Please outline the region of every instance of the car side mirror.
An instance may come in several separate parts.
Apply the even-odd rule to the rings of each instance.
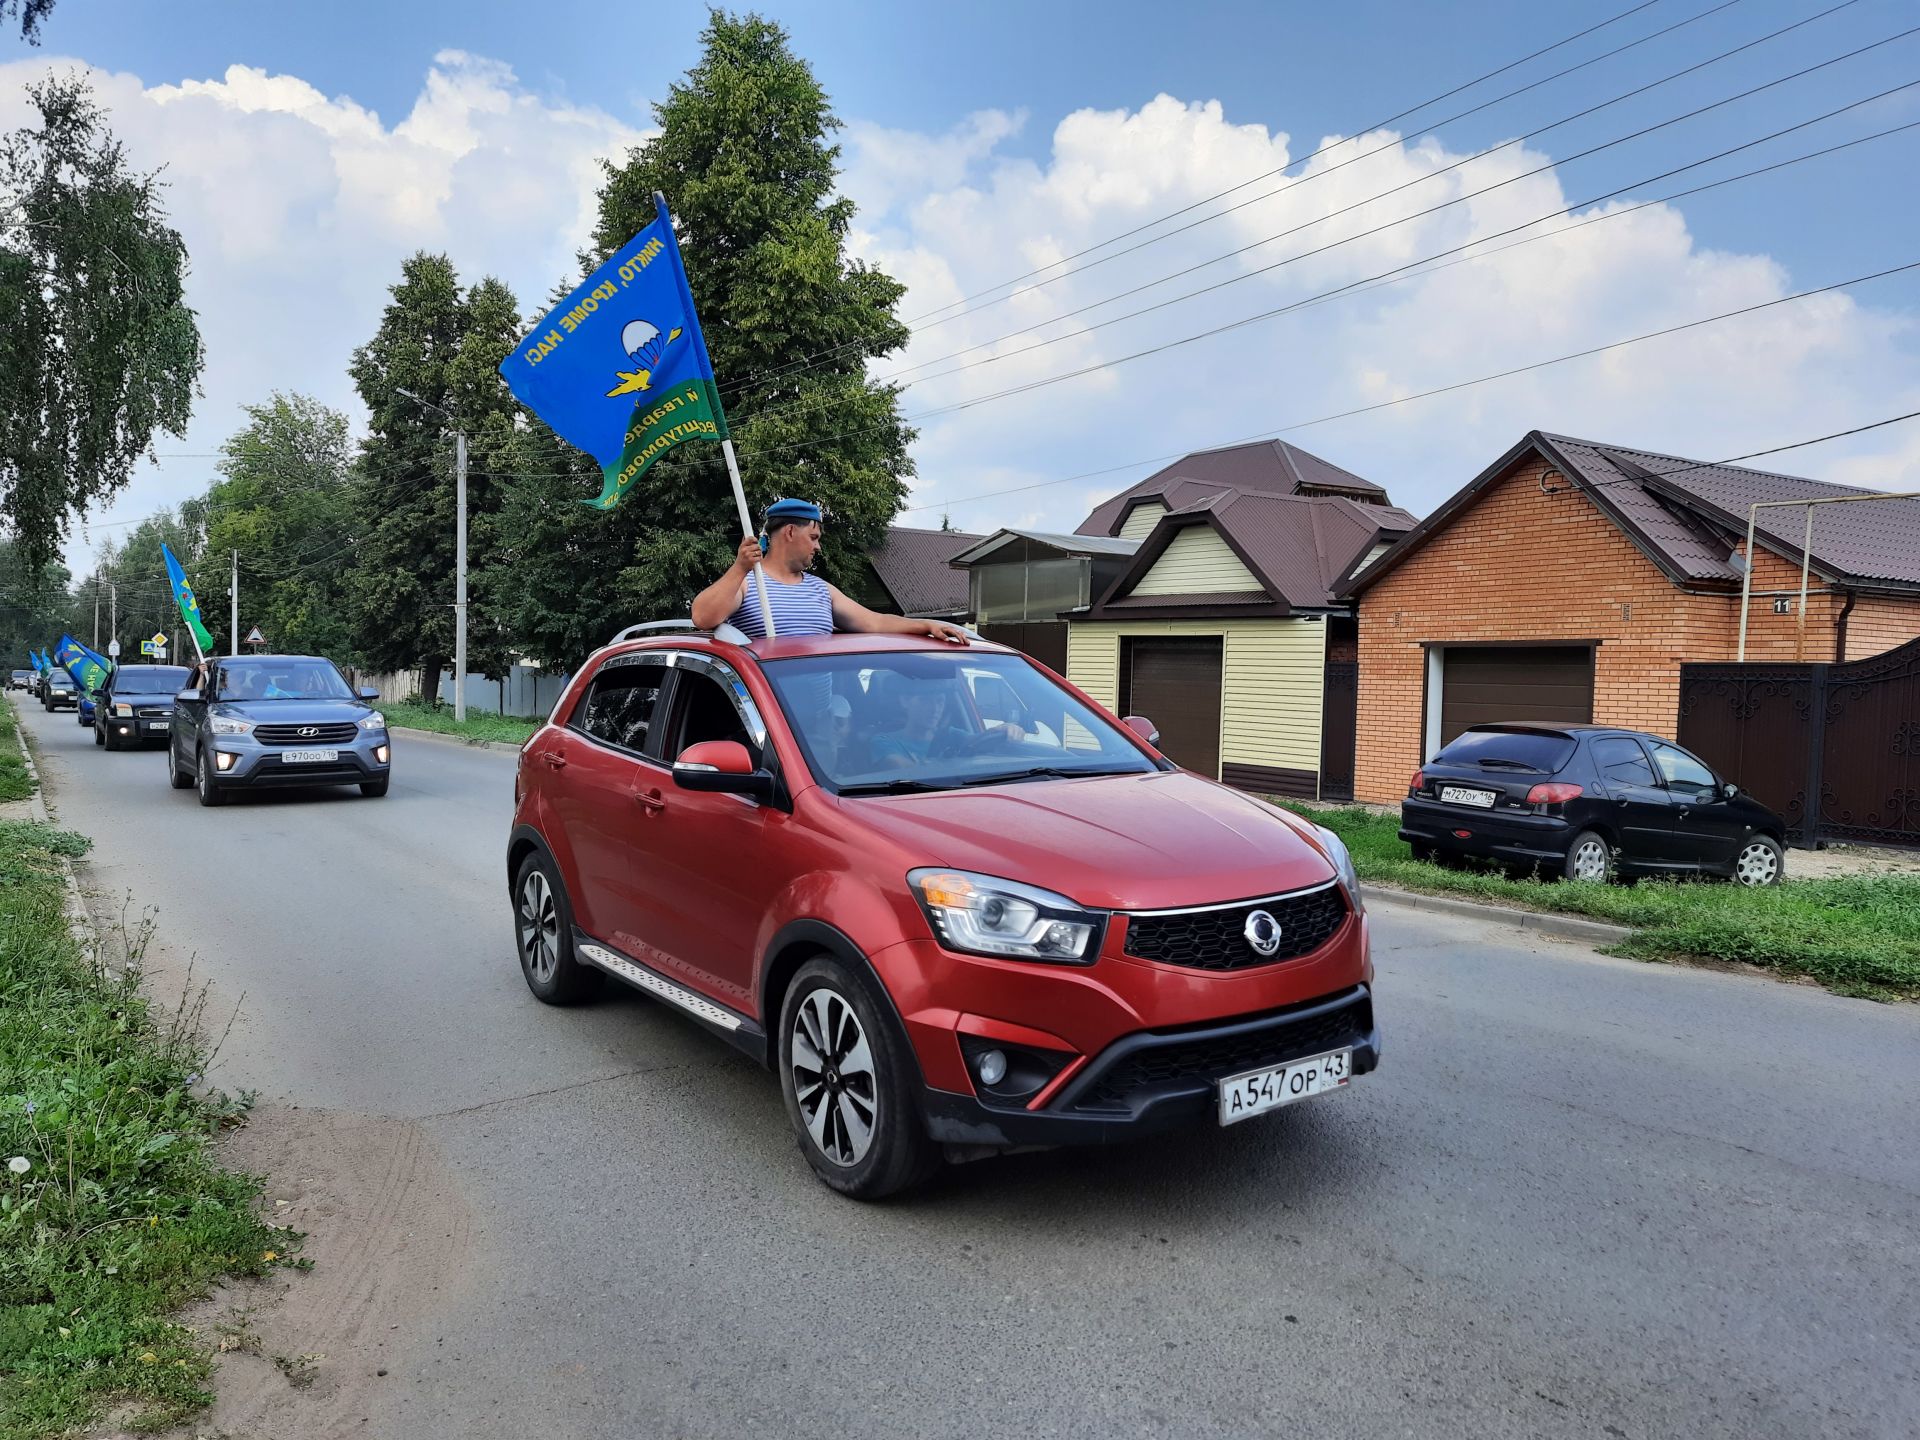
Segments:
[[[774,792],[774,777],[769,771],[756,770],[747,748],[736,740],[699,742],[683,751],[673,765],[673,780],[679,788],[700,792],[740,794],[764,803],[770,802]]]
[[[368,701],[378,701],[380,697],[379,689],[372,687],[360,687],[357,692],[359,698]]]
[[[1731,782],[1721,784],[1719,791],[1721,800],[1731,800],[1735,798],[1741,793],[1739,787]]]
[[[1137,715],[1129,715],[1122,720],[1122,724],[1150,745],[1157,745],[1160,733],[1155,725],[1145,717]]]
[[[177,703],[190,703],[200,701],[202,691],[197,688],[186,688],[177,692],[174,698]]]

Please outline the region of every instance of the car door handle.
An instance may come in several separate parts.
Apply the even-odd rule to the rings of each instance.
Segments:
[[[636,801],[646,810],[650,813],[658,813],[664,811],[667,807],[666,802],[658,790],[644,792],[637,792],[635,796]]]
[[[547,753],[543,757],[548,766],[557,771],[565,768],[569,762],[563,754]]]

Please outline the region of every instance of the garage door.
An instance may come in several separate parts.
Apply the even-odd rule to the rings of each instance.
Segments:
[[[1470,725],[1503,721],[1589,722],[1592,718],[1593,652],[1589,647],[1508,647],[1462,648],[1448,646],[1442,653],[1441,744],[1445,744]]]
[[[1203,638],[1126,637],[1122,639],[1119,713],[1145,715],[1160,729],[1158,748],[1181,766],[1211,778],[1219,778],[1223,642],[1219,637]]]

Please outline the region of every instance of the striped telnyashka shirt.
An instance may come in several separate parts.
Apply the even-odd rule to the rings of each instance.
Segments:
[[[830,587],[819,577],[807,573],[797,585],[771,581],[767,588],[777,635],[781,637],[831,634],[834,630]],[[741,604],[730,618],[730,623],[752,638],[764,638],[765,630],[759,601],[758,576],[756,572],[748,576]]]

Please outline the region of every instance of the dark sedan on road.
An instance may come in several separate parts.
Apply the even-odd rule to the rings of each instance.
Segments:
[[[358,785],[365,796],[384,796],[389,789],[391,750],[384,717],[370,705],[378,691],[354,691],[331,661],[313,656],[248,655],[209,659],[188,678],[192,683],[176,695],[169,731],[170,779],[175,789],[197,788],[201,805],[218,806],[240,789]]]
[[[61,709],[78,709],[78,690],[72,678],[63,670],[55,670],[43,684],[41,695],[43,707],[50,712]]]
[[[187,667],[153,664],[122,666],[110,673],[93,706],[95,744],[110,751],[168,740],[175,696],[186,684],[190,673]]]
[[[1654,735],[1606,726],[1511,722],[1477,725],[1462,732],[1412,777],[1399,832],[1417,859],[1484,858],[1519,869],[1551,871],[1573,880],[1607,880],[1619,875],[1717,875],[1749,885],[1775,884],[1784,876],[1784,821],[1681,747]]]

